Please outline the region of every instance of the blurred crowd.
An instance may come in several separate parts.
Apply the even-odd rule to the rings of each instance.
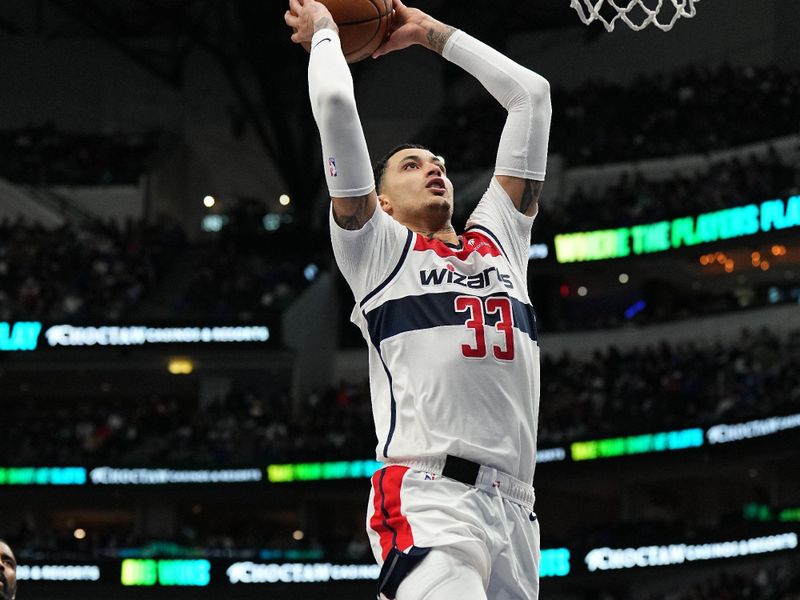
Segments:
[[[538,234],[603,229],[609,227],[624,227],[644,223],[652,223],[679,217],[699,214],[752,203],[759,203],[772,198],[783,198],[800,193],[800,153],[792,163],[783,159],[771,148],[764,157],[753,154],[716,161],[710,164],[707,170],[694,174],[686,174],[676,171],[669,178],[662,180],[647,179],[639,172],[623,173],[617,182],[606,187],[587,189],[579,187],[566,197],[544,203],[535,225]]]
[[[621,434],[646,433],[730,421],[744,421],[761,416],[788,414],[800,404],[800,330],[781,338],[764,328],[757,331],[743,330],[738,340],[731,344],[709,341],[663,342],[630,350],[609,349],[595,352],[590,359],[579,359],[566,354],[556,357],[544,356],[541,367],[542,383],[539,430],[539,447],[545,447],[583,439],[595,439]]]
[[[2,439],[2,450],[10,465],[52,465],[91,464],[144,466],[153,465],[243,465],[290,461],[362,459],[374,456],[375,442],[368,385],[342,383],[291,403],[287,391],[241,388],[204,403],[195,396],[176,397],[167,392],[135,399],[102,399],[73,402],[30,399],[9,405],[6,417],[16,424]],[[565,355],[543,358],[539,437],[539,448],[618,435],[654,432],[791,413],[800,403],[800,330],[782,338],[766,330],[744,331],[735,343],[701,342],[660,343],[629,350],[609,349],[584,359]]]
[[[150,225],[132,221],[120,225],[113,221],[77,227],[67,223],[57,229],[49,229],[20,220],[2,219],[0,223],[0,321],[25,320],[39,320],[79,322],[88,319],[118,320],[136,306],[161,277],[174,254],[185,246],[184,233],[175,224],[165,221]]]
[[[172,306],[173,314],[198,320],[210,319],[214,321],[247,323],[258,319],[278,315],[289,306],[308,282],[304,277],[302,264],[291,258],[270,257],[261,252],[244,252],[228,247],[205,252],[205,259],[192,274],[185,288],[175,299]]]
[[[0,132],[0,176],[13,182],[35,185],[91,185],[136,184],[147,165],[147,161],[159,145],[159,134],[155,132],[137,133],[119,133],[111,135],[74,133],[60,130],[50,122],[40,126],[29,125],[21,129]]]
[[[172,465],[177,466],[218,465],[251,465],[265,462],[324,459],[365,459],[373,455],[375,445],[367,385],[343,384],[309,395],[299,407],[292,407],[287,392],[276,390],[239,389],[202,404],[197,396],[176,396],[168,392],[134,399],[82,399],[78,402],[29,399],[9,407],[9,417],[15,424],[14,433],[4,438],[1,443],[9,465],[46,464],[50,465],[93,464],[124,466]]]
[[[765,566],[754,572],[742,572],[738,570],[722,571],[698,582],[685,583],[670,591],[649,595],[644,600],[800,600],[800,565],[796,561],[786,561],[778,565]],[[604,600],[615,600],[612,596]]]
[[[226,223],[219,235],[210,240],[198,242],[193,250],[197,259],[187,283],[171,301],[171,313],[187,318],[215,320],[225,322],[248,322],[280,314],[319,273],[319,264],[328,264],[330,254],[328,237],[321,234],[313,235],[292,225],[291,220],[272,232],[264,227],[264,218],[270,212],[265,203],[252,200],[238,202],[226,213]]]
[[[552,90],[553,115],[550,142],[550,153],[564,156],[568,166],[599,164],[708,152],[795,133],[800,126],[800,73],[783,71],[776,66],[746,67],[724,64],[715,68],[692,65],[673,72],[639,76],[628,85],[591,81],[570,90],[556,88]],[[446,106],[447,119],[437,114],[421,131],[428,132],[421,141],[450,160],[453,172],[488,167],[494,164],[497,144],[505,118],[503,109],[488,95],[482,94],[462,107]]]
[[[250,234],[234,226],[215,239],[189,243],[181,226],[166,217],[151,224],[129,220],[122,224],[113,221],[78,224],[67,222],[62,226],[49,229],[21,218],[13,220],[0,218],[0,322],[29,320],[103,323],[124,321],[133,317],[159,321],[174,319],[202,323],[245,323],[279,315],[318,274],[320,267],[309,261],[325,253],[311,250],[315,244],[306,242],[305,247],[297,248],[298,242],[286,242],[291,233],[268,234],[260,224],[260,218],[252,221],[262,231]]]

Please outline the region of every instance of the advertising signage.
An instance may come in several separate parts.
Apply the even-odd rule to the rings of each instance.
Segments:
[[[325,562],[263,562],[197,558],[154,558],[136,559],[105,559],[93,564],[20,564],[17,569],[18,580],[29,585],[39,582],[64,582],[73,585],[82,584],[93,589],[100,585],[111,587],[165,588],[186,587],[190,588],[260,586],[269,587],[275,584],[331,584],[360,581],[373,585],[381,572],[377,564]],[[630,547],[546,548],[541,549],[540,574],[542,578],[569,579],[571,575],[600,576],[605,572],[681,566],[709,561],[718,561],[798,551],[798,535],[796,531],[786,530],[758,536],[725,538],[706,541],[677,539],[667,544],[654,544],[644,536]]]
[[[249,326],[205,326],[159,327],[139,325],[116,325],[78,326],[67,324],[55,324],[47,326],[40,322],[30,321],[18,321],[16,322],[0,322],[0,352],[30,352],[47,348],[68,347],[77,348],[100,347],[135,347],[176,344],[185,345],[195,345],[251,343],[265,344],[272,338],[270,328],[265,325]]]
[[[652,223],[594,231],[559,234],[555,236],[554,243],[557,263],[568,263],[620,258],[666,251],[708,243],[800,227],[800,194],[786,199],[772,199],[756,204],[750,204],[692,216],[688,216]]]

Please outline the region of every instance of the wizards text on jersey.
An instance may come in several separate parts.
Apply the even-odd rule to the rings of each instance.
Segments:
[[[489,267],[477,274],[473,275],[468,275],[457,271],[453,265],[449,264],[445,268],[425,270],[419,270],[420,280],[421,286],[436,286],[444,284],[452,284],[474,289],[481,289],[492,285],[492,275],[508,289],[514,289],[510,274],[500,272],[496,267]]]

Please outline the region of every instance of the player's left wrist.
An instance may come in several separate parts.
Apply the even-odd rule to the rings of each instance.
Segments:
[[[338,33],[339,29],[330,12],[323,4],[315,4],[311,10],[311,18],[313,25],[314,33],[324,29],[332,30]]]
[[[419,34],[421,37],[419,43],[429,49],[441,54],[446,42],[456,29],[431,17],[425,15],[420,24],[421,30]]]

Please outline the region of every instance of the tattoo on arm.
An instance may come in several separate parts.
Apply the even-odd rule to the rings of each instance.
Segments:
[[[368,195],[358,197],[333,199],[333,213],[334,221],[342,228],[346,230],[356,230],[361,229],[371,216],[368,206]]]
[[[543,181],[528,180],[525,185],[522,196],[519,203],[518,210],[524,214],[528,214],[530,208],[538,202],[543,186]]]
[[[445,45],[447,41],[455,31],[455,28],[447,25],[440,25],[439,27],[435,26],[428,28],[426,35],[426,39],[430,48],[439,54],[442,54]]]
[[[338,32],[338,27],[331,17],[325,16],[315,21],[314,22],[314,30],[315,32],[319,31],[323,29],[331,29]]]

